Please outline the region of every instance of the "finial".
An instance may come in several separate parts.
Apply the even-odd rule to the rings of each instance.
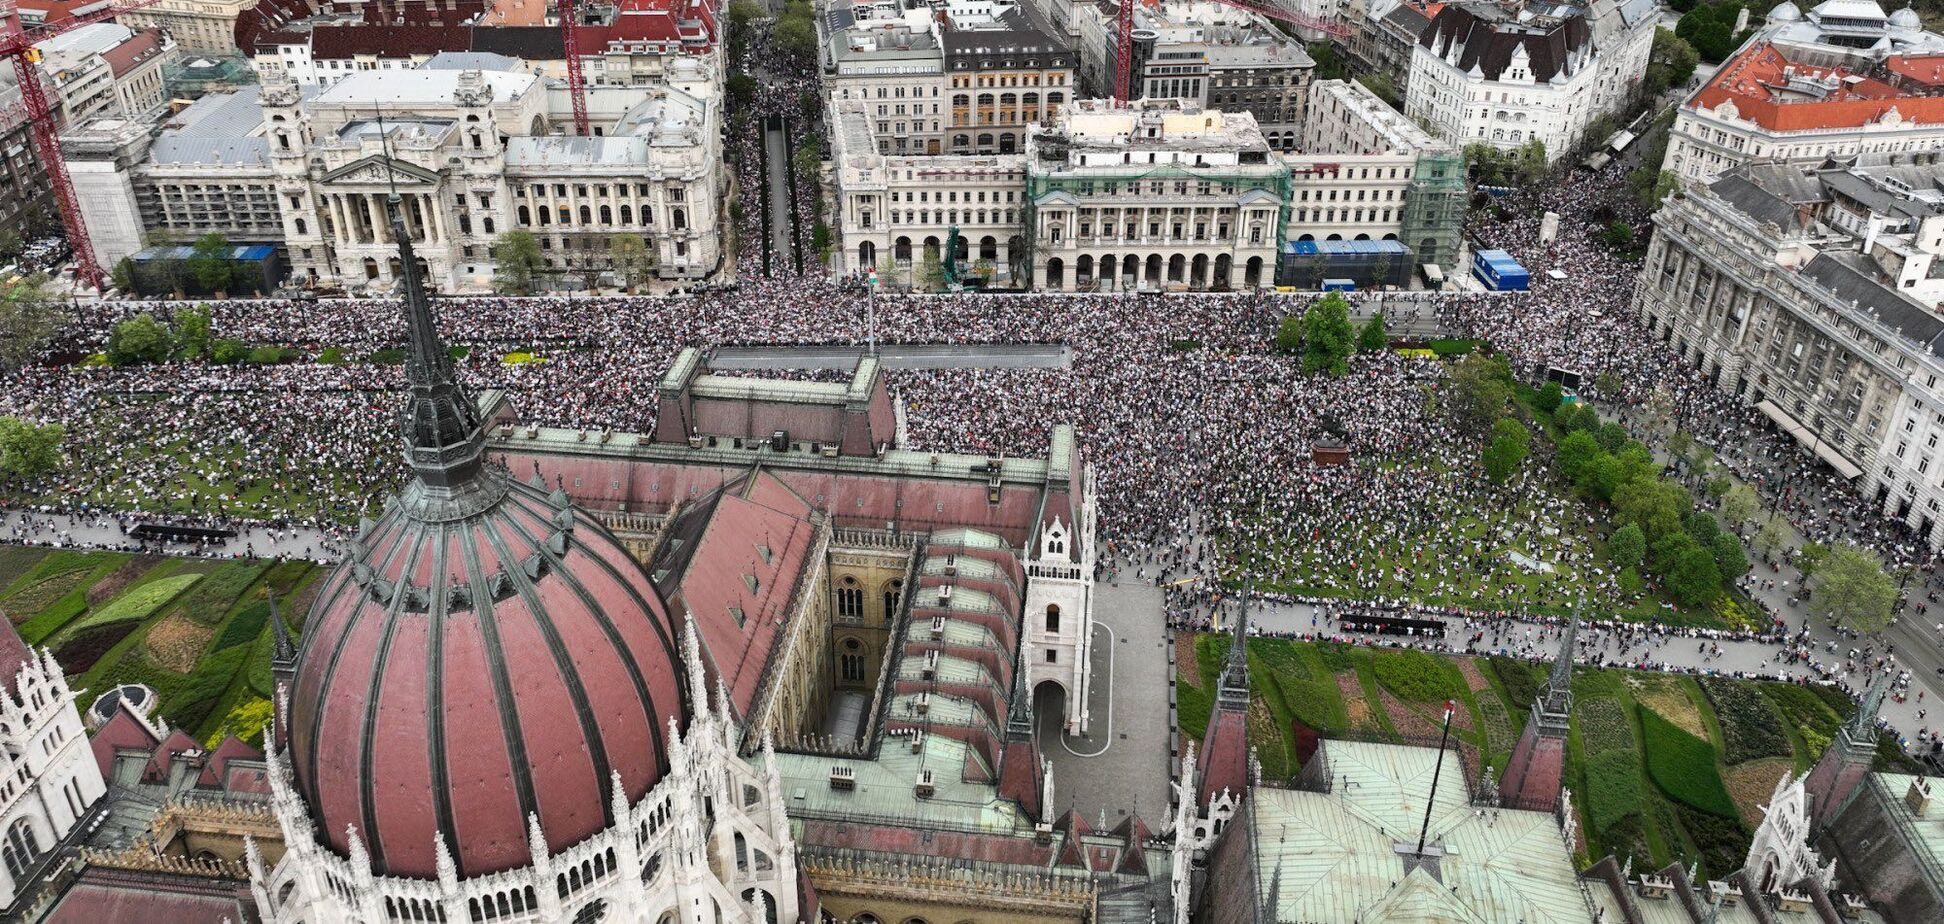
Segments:
[[[294,662],[296,651],[288,632],[288,628],[281,616],[277,606],[273,587],[266,587],[266,596],[269,608],[269,616],[273,629],[273,643],[272,660],[273,664]]]
[[[434,833],[435,847],[435,862],[437,878],[443,891],[449,893],[456,890],[458,880],[455,860],[442,831],[436,829]]]

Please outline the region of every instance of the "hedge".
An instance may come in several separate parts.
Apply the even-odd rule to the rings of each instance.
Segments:
[[[1732,816],[1724,817],[1684,805],[1676,804],[1675,808],[1681,823],[1693,840],[1697,850],[1703,879],[1721,877],[1741,867],[1746,861],[1751,838],[1739,820]]]
[[[1576,710],[1583,751],[1589,758],[1621,751],[1633,754],[1635,745],[1631,724],[1625,710],[1617,700],[1605,697],[1589,697],[1578,701]]]
[[[161,707],[164,717],[179,728],[192,729],[201,726],[245,664],[252,648],[236,647],[205,655],[198,663],[192,673],[174,685],[170,692],[163,697]]]
[[[1603,752],[1586,761],[1586,770],[1588,822],[1594,832],[1603,832],[1614,827],[1627,817],[1639,814],[1642,810],[1643,796],[1640,779],[1638,756],[1634,750],[1629,749]]]
[[[1640,715],[1649,772],[1660,789],[1673,799],[1703,811],[1730,818],[1736,817],[1737,811],[1723,784],[1716,766],[1716,751],[1712,744],[1687,733],[1648,708],[1640,708]]]
[[[119,596],[81,621],[78,629],[124,621],[139,621],[149,617],[202,578],[200,574],[181,574],[150,581]]]
[[[56,660],[67,674],[76,675],[91,669],[100,658],[139,627],[139,623],[124,621],[95,627],[74,633],[62,643],[55,653]]]
[[[1495,655],[1486,659],[1486,663],[1504,687],[1512,709],[1521,710],[1529,707],[1536,699],[1542,683],[1535,674],[1534,665],[1519,659]]]
[[[1724,761],[1732,766],[1757,758],[1793,756],[1793,747],[1778,715],[1768,699],[1752,684],[1709,677],[1699,681],[1716,711],[1722,729]]]
[[[67,595],[17,627],[23,640],[32,645],[37,645],[60,630],[86,610],[85,587],[75,587]]]
[[[1448,660],[1416,650],[1377,652],[1372,657],[1373,671],[1379,683],[1404,700],[1419,702],[1439,702],[1457,697],[1460,678]]]
[[[270,608],[267,601],[259,601],[242,608],[225,626],[216,639],[212,649],[218,651],[240,645],[253,644],[267,624]]]
[[[1761,690],[1783,715],[1785,724],[1802,730],[1806,738],[1810,730],[1818,732],[1825,741],[1831,738],[1842,722],[1840,715],[1813,692],[1811,688],[1796,684],[1770,682],[1759,685]],[[1813,760],[1816,755],[1812,753],[1808,756]]]
[[[191,619],[205,626],[214,625],[222,619],[246,590],[269,569],[264,563],[231,563],[222,566],[205,577],[199,584],[183,597],[179,608]]]

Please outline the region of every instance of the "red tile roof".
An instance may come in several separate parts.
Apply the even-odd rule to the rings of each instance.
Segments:
[[[1857,128],[1877,122],[1893,109],[1907,122],[1944,123],[1944,96],[1910,94],[1872,75],[1841,69],[1792,63],[1780,48],[1766,43],[1753,44],[1723,66],[1704,88],[1690,100],[1689,106],[1711,110],[1732,101],[1740,117],[1771,131],[1795,131]],[[1824,87],[1821,98],[1787,90],[1791,80],[1816,82]],[[1901,66],[1913,72],[1891,71],[1915,80],[1926,59],[1906,56]]]
[[[1931,54],[1927,55],[1900,55],[1890,56],[1885,63],[1886,69],[1893,74],[1911,81],[1936,89],[1944,89],[1944,54]]]
[[[124,701],[106,723],[90,737],[90,745],[104,778],[113,779],[114,760],[117,749],[128,749],[151,753],[159,741],[142,720],[138,719]]]
[[[46,919],[47,924],[207,924],[218,921],[250,923],[259,920],[247,890],[221,880],[130,872],[89,866]]]
[[[12,691],[20,668],[34,659],[34,653],[19,635],[12,622],[4,614],[0,614],[0,688]]]
[[[120,78],[139,65],[161,54],[164,48],[161,29],[152,27],[137,32],[128,40],[101,54],[113,75]]]

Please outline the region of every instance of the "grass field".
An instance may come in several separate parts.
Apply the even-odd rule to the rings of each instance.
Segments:
[[[1611,853],[1645,868],[1698,860],[1706,874],[1724,875],[1743,859],[1760,808],[1782,773],[1807,769],[1853,707],[1839,692],[1781,684],[1710,679],[1707,692],[1690,676],[1581,668],[1574,674],[1575,714],[1569,739],[1567,778],[1584,830],[1580,859],[1583,864]],[[1399,741],[1436,737],[1445,699],[1458,702],[1452,733],[1464,746],[1472,778],[1486,765],[1502,772],[1537,691],[1546,678],[1546,666],[1500,658],[1442,657],[1413,652],[1267,638],[1250,640],[1251,742],[1258,752],[1265,781],[1293,778],[1316,737],[1353,736]],[[1215,679],[1231,642],[1226,634],[1193,636],[1194,666],[1181,668],[1175,682],[1181,734],[1199,739],[1205,731]]]
[[[0,547],[0,608],[28,641],[53,649],[75,688],[88,690],[79,705],[90,706],[94,693],[128,681],[148,684],[159,693],[162,718],[208,743],[223,728],[259,735],[267,709],[270,639],[266,589],[274,589],[293,632],[301,630],[296,602],[306,587],[322,575],[310,562],[214,561]]]

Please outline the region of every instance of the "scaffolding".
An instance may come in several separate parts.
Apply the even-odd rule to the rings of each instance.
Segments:
[[[1254,189],[1273,195],[1278,204],[1273,233],[1266,243],[1279,248],[1291,213],[1290,201],[1294,183],[1288,171],[1266,160],[1262,163],[1197,167],[1174,164],[1087,167],[1044,174],[1034,171],[1032,162],[1028,164],[1024,202],[1025,267],[1035,266],[1038,239],[1037,202],[1048,193],[1065,192],[1082,201],[1082,207],[1115,208],[1125,204],[1156,208],[1216,209],[1234,205],[1238,210],[1235,222],[1241,222],[1239,198]],[[1056,155],[1063,169],[1066,163],[1064,145],[1051,149],[1041,149],[1041,156]],[[1463,203],[1461,162],[1459,203]]]
[[[1411,183],[1407,192],[1402,221],[1402,236],[1420,264],[1435,264],[1447,271],[1454,270],[1457,261],[1467,200],[1465,158],[1458,150],[1426,152],[1418,158]]]

